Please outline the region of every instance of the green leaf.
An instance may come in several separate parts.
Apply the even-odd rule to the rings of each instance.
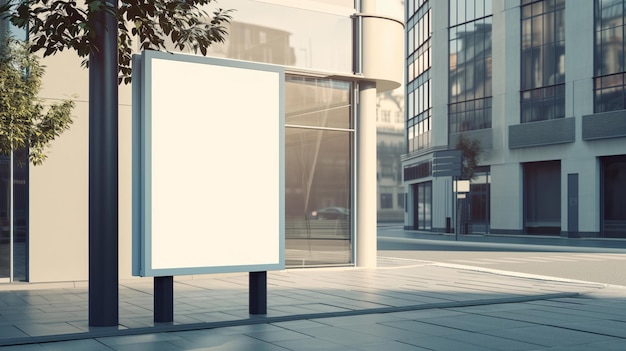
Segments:
[[[117,17],[120,34],[119,41],[119,64],[120,82],[128,82],[124,77],[129,74],[124,69],[131,69],[131,56],[122,51],[134,46],[146,49],[167,50],[166,39],[171,40],[176,48],[184,51],[187,46],[206,55],[208,47],[214,43],[224,41],[227,34],[224,24],[230,23],[232,10],[217,9],[209,15],[203,8],[216,0],[119,0],[119,7],[115,7],[108,2],[100,0],[85,0],[86,7],[78,6],[74,0],[25,0],[0,6],[1,15],[6,17],[12,24],[29,31],[34,44],[29,48],[33,52],[44,51],[43,55],[48,56],[67,49],[75,50],[79,56],[88,58],[89,54],[98,50],[96,38],[96,18],[95,13],[103,11]],[[139,45],[132,45],[130,34],[138,40]],[[1,12],[5,8],[12,8],[11,12]],[[88,61],[83,61],[82,66],[89,67]]]

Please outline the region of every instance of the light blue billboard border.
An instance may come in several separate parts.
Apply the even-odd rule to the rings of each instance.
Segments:
[[[132,275],[137,276],[170,276],[200,274],[267,271],[284,269],[285,265],[285,155],[285,75],[283,66],[191,55],[166,53],[155,51],[145,51],[140,55],[133,55],[132,88]],[[279,91],[279,114],[278,118],[279,138],[279,175],[277,180],[279,184],[279,258],[278,263],[264,264],[220,266],[153,269],[151,265],[152,260],[151,213],[151,161],[152,157],[151,150],[152,63],[152,59],[170,60],[271,72],[278,73]]]

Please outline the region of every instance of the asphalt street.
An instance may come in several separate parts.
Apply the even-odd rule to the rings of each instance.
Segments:
[[[626,240],[575,239],[547,237],[473,236],[460,236],[437,234],[403,230],[402,226],[380,226],[378,232],[378,248],[380,256],[441,263],[452,265],[469,266],[492,271],[503,271],[524,274],[545,276],[626,287]]]

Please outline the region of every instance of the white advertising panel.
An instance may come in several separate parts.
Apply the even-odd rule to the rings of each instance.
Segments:
[[[147,51],[134,60],[133,96],[133,274],[143,276],[160,276],[228,272],[263,271],[284,268],[284,72],[281,67],[240,61],[219,59],[188,55]]]

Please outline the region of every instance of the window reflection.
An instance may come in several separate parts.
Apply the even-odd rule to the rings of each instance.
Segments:
[[[352,73],[352,47],[345,44],[352,42],[352,19],[346,14],[338,14],[316,11],[253,0],[220,0],[219,7],[237,10],[233,15],[233,22],[227,26],[228,36],[225,43],[211,45],[209,49],[212,56],[220,56],[229,58],[277,64],[319,70]],[[354,12],[350,7],[345,7],[347,12]]]
[[[288,80],[288,94],[285,114],[286,116],[286,125],[294,125],[339,128],[351,128],[350,107],[350,83],[346,82],[326,79],[305,77],[290,77]]]
[[[491,128],[492,62],[492,20],[491,5],[482,0],[470,1],[461,0],[457,1],[451,1],[450,8],[451,13],[449,73],[449,132],[456,133],[471,130]],[[456,14],[456,18],[451,15]]]
[[[626,109],[625,87],[623,76],[626,71],[624,40],[624,23],[626,0],[595,0],[595,31],[596,35],[595,50],[595,84],[594,88],[595,96],[594,111],[601,112]]]
[[[285,158],[286,250],[286,262],[288,266],[300,266],[350,264],[352,260],[352,244],[351,178],[352,170],[351,163],[353,132],[350,128],[351,122],[350,83],[317,78],[287,77],[285,93],[286,116],[287,126],[285,130]],[[333,130],[323,129],[326,127],[338,128]]]
[[[412,82],[408,85],[407,98],[407,141],[408,153],[430,147],[431,134],[432,82],[430,78],[430,70],[432,63],[432,50],[431,46],[432,28],[432,13],[429,1],[418,1],[416,11],[414,15],[413,27],[408,30],[412,34],[408,37],[410,50],[408,59],[409,65],[407,81]]]
[[[565,0],[537,1],[523,0],[522,12],[521,89],[521,119],[522,123],[565,117],[564,83],[565,79],[565,42],[564,33],[565,27],[564,20]]]

